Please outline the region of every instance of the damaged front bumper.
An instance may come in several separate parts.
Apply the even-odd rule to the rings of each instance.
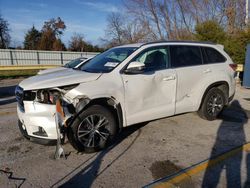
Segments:
[[[19,127],[21,132],[27,135],[26,139],[28,137],[32,139],[31,140],[40,142],[40,144],[42,139],[46,144],[46,140],[49,143],[56,141],[57,137],[56,127],[55,116],[55,105],[49,104],[42,104],[37,102],[29,101],[24,101],[23,104],[24,104],[25,112],[18,106],[17,108],[17,112],[20,123]]]
[[[18,126],[22,135],[27,139],[32,142],[37,143],[43,145],[56,145],[57,141],[58,140],[52,139],[47,139],[35,137],[28,135],[27,131],[26,130],[23,126],[24,126],[22,122],[19,119],[18,121]]]
[[[16,96],[18,104],[17,107],[17,112],[19,120],[19,127],[22,134],[27,138],[32,141],[40,143],[58,141],[59,138],[64,140],[67,129],[67,124],[66,122],[76,115],[78,110],[84,107],[89,101],[85,98],[81,96],[79,97],[83,98],[81,101],[76,97],[72,99],[65,95],[73,88],[77,86],[76,85],[66,86],[62,88],[56,88],[37,90],[28,91],[24,91],[21,87],[17,86],[16,91]],[[61,109],[59,114],[58,107]]]

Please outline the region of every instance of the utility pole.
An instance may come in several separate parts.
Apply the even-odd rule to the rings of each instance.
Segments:
[[[246,0],[246,12],[245,23],[246,27],[248,25],[249,15],[248,11],[249,7],[249,2],[250,1]]]

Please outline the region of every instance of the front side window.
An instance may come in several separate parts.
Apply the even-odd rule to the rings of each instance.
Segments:
[[[210,47],[202,47],[203,53],[204,64],[215,63],[221,63],[226,61],[226,58],[220,53],[215,49],[214,49]]]
[[[170,46],[171,58],[171,66],[176,68],[179,67],[191,66],[196,65],[200,65],[202,64],[202,60],[200,47],[196,46],[192,46],[172,45],[174,46]]]
[[[152,71],[164,69],[167,67],[168,62],[168,58],[169,56],[167,47],[153,47],[155,48],[151,48],[144,51],[134,58],[132,61],[136,61],[144,64],[145,66],[145,71]]]
[[[100,73],[105,73],[110,72],[116,67],[130,55],[138,48],[134,47],[121,47],[119,48],[113,48],[102,53],[96,56],[92,59],[87,62],[81,68],[82,71],[97,73],[102,72]]]

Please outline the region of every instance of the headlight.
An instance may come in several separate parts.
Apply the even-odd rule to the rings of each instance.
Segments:
[[[60,92],[56,90],[38,90],[37,92],[37,96],[36,98],[38,102],[48,104],[55,104],[56,102],[56,98],[57,100],[60,96]]]
[[[60,96],[65,94],[68,91],[78,86],[80,84],[76,84],[72,85],[64,86],[56,88],[46,89],[37,90],[36,93],[36,100],[41,103],[50,104],[55,104],[57,99],[61,97]]]

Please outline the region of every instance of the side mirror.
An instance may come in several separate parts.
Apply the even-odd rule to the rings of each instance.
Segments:
[[[130,74],[136,74],[143,73],[145,68],[145,64],[137,61],[132,62],[130,63],[125,71],[125,73]]]

